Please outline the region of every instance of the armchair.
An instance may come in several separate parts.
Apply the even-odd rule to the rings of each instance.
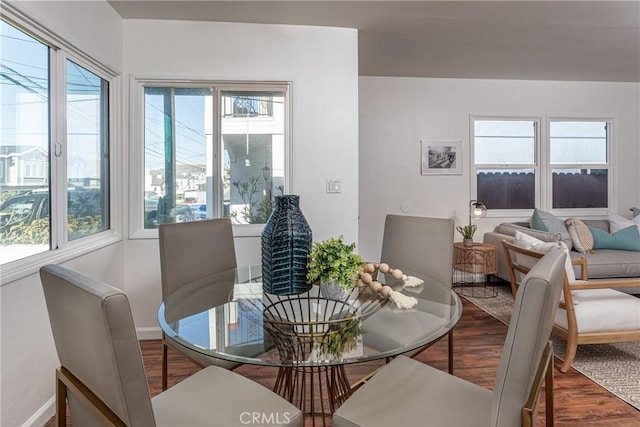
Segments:
[[[567,341],[567,350],[560,371],[566,373],[575,357],[578,345],[611,343],[640,340],[640,299],[615,289],[616,288],[628,288],[640,286],[640,279],[626,279],[612,280],[604,279],[588,280],[588,265],[581,259],[572,263],[581,265],[582,277],[586,280],[570,280],[565,271],[563,290],[563,296],[554,320],[553,333]],[[512,292],[515,293],[520,285],[522,277],[530,271],[532,265],[545,255],[540,252],[526,249],[503,240],[503,246],[511,280]]]

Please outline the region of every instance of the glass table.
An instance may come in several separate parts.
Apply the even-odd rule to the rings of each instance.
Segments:
[[[260,266],[233,269],[203,278],[176,291],[161,304],[158,315],[160,326],[168,338],[190,349],[210,357],[246,364],[279,367],[274,390],[300,408],[307,415],[331,415],[351,393],[352,388],[344,369],[345,365],[392,357],[428,346],[449,332],[462,316],[462,306],[459,298],[451,288],[428,277],[405,272],[424,280],[424,284],[414,288],[403,288],[402,282],[380,273],[377,279],[399,292],[417,299],[415,308],[400,310],[367,288],[355,288],[346,300],[335,301],[324,298],[315,285],[301,295],[280,296],[263,293]]]

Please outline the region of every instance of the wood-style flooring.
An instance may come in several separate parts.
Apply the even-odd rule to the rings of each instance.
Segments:
[[[640,412],[573,369],[563,375],[559,370],[560,362],[556,359],[555,368],[555,425],[559,427],[623,426],[636,427],[640,426]],[[506,326],[475,306],[463,299],[464,309],[463,316],[455,329],[454,362],[455,375],[489,389],[493,389],[496,371],[507,330]],[[158,340],[140,341],[151,395],[155,395],[161,392],[161,342]],[[170,348],[169,353],[169,386],[175,384],[198,370],[197,366]],[[438,368],[447,371],[447,347],[445,338],[420,354],[417,359]],[[275,368],[244,365],[239,367],[234,371],[272,388],[277,371]],[[364,376],[384,362],[347,366],[347,373],[353,381]],[[544,426],[544,414],[538,416],[538,425]],[[309,417],[304,425],[310,426],[312,421]],[[51,420],[46,426],[53,426],[55,421]],[[330,418],[326,418],[327,424],[330,427]],[[316,425],[322,425],[320,420],[316,420]]]

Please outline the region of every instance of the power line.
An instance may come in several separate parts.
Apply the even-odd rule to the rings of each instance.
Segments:
[[[35,90],[24,85],[20,82],[14,79],[4,72],[0,72],[0,75],[8,80],[15,82],[15,84],[25,88],[28,91],[33,93],[37,96],[46,101],[48,98],[42,95],[42,93]],[[44,88],[40,85],[21,74],[16,72],[15,70],[3,64],[0,64],[1,68],[9,70],[15,74],[20,76],[45,92],[48,92],[46,88]]]

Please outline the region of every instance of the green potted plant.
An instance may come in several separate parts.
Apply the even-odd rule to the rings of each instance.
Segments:
[[[355,285],[360,267],[364,264],[363,258],[354,252],[355,248],[355,243],[349,244],[344,243],[344,238],[342,235],[338,238],[332,238],[322,241],[313,244],[309,257],[307,279],[311,282],[320,282],[322,295],[330,299],[344,299]],[[332,290],[340,294],[336,295],[332,294]]]
[[[473,246],[473,238],[474,234],[477,229],[477,225],[468,224],[470,225],[458,226],[456,227],[457,231],[462,235],[463,239],[463,245],[468,247]]]

